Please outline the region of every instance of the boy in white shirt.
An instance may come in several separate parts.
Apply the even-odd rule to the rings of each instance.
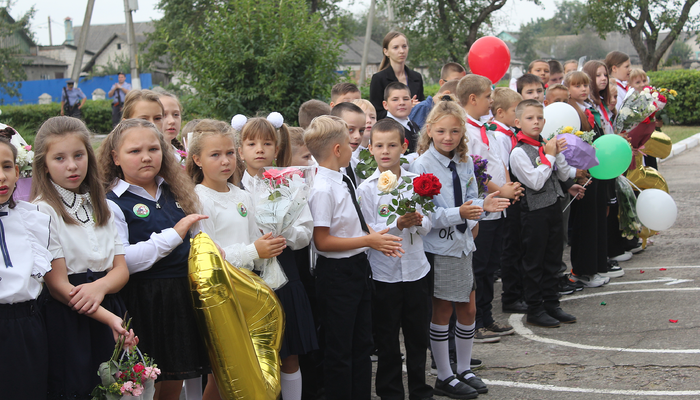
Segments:
[[[347,125],[342,119],[332,116],[321,116],[314,119],[305,133],[305,143],[320,165],[309,198],[309,204],[314,221],[313,246],[318,256],[315,270],[320,322],[325,334],[320,345],[325,348],[324,369],[325,394],[327,399],[369,400],[371,396],[371,378],[372,372],[370,356],[373,349],[371,318],[371,271],[365,252],[368,246],[389,256],[400,256],[402,251],[399,237],[387,234],[389,228],[376,232],[367,226],[356,200],[355,188],[349,178],[340,172],[340,168],[348,166],[352,153]]]
[[[351,157],[348,167],[341,170],[348,176],[356,187],[361,183],[360,179],[355,175],[355,170],[359,161],[359,157],[354,157],[355,152],[357,151],[362,143],[363,138],[366,127],[366,116],[363,110],[358,106],[350,102],[345,102],[336,105],[331,111],[331,115],[341,118],[347,125],[349,138],[349,144],[353,153],[353,157]]]
[[[402,363],[399,339],[399,329],[403,332],[406,349],[406,363],[408,376],[409,398],[415,399],[431,398],[433,388],[425,383],[426,350],[429,344],[428,327],[429,312],[427,298],[429,294],[428,274],[430,266],[424,251],[422,237],[430,232],[432,226],[430,218],[422,216],[419,210],[399,216],[391,223],[387,223],[390,216],[389,206],[395,197],[389,194],[381,194],[378,185],[380,174],[390,170],[399,181],[404,177],[412,179],[419,175],[402,169],[399,161],[407,146],[402,125],[388,118],[378,122],[373,128],[369,148],[377,163],[377,170],[360,185],[358,191],[362,212],[369,227],[378,231],[389,227],[390,233],[403,238],[402,247],[406,253],[400,258],[388,257],[376,250],[369,249],[368,256],[372,270],[375,290],[373,305],[373,319],[378,359],[376,378],[376,394],[382,398],[405,398],[402,376]],[[404,197],[411,198],[414,190],[406,190]]]
[[[408,152],[414,154],[417,142],[420,135],[420,128],[408,118],[413,107],[410,90],[408,86],[400,82],[392,82],[385,87],[383,105],[387,112],[387,118],[392,118],[401,124],[404,128],[405,132],[405,136],[408,142]]]

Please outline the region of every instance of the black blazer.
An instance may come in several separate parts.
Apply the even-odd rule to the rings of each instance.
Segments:
[[[384,96],[384,90],[389,83],[398,81],[392,67],[390,65],[383,70],[376,73],[372,76],[370,87],[370,101],[376,109],[378,121],[386,117],[387,113],[383,106]],[[412,97],[416,95],[419,101],[425,100],[423,88],[423,82],[421,74],[412,70],[405,66],[405,73],[407,77],[408,86]]]

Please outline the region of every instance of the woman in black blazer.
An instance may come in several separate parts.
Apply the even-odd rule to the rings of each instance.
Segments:
[[[370,100],[377,112],[377,120],[385,118],[388,112],[383,107],[384,95],[384,91],[387,85],[392,82],[398,81],[406,84],[409,88],[413,97],[413,105],[425,99],[423,88],[423,82],[421,74],[408,68],[405,64],[408,53],[408,47],[407,38],[402,33],[395,31],[391,31],[385,37],[382,44],[384,56],[379,68],[379,72],[375,73],[372,77],[370,87]]]

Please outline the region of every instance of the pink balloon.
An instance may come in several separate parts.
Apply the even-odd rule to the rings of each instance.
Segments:
[[[511,61],[510,52],[507,46],[501,39],[491,36],[487,36],[477,39],[470,49],[468,55],[468,63],[472,73],[486,77],[495,84],[503,77],[508,70]]]

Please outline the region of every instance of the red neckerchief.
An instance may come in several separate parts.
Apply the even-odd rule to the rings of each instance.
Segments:
[[[510,137],[512,145],[511,152],[516,146],[518,141],[515,134],[512,130],[504,128],[499,124],[497,123],[493,123],[496,127],[496,131],[503,133]]]
[[[517,134],[517,139],[522,142],[533,146],[538,147],[539,154],[541,163],[546,165],[551,168],[552,166],[550,162],[547,158],[544,151],[544,144],[537,140],[531,138],[522,132]]]
[[[621,85],[623,84],[619,82],[621,81],[618,81],[616,82],[618,87],[622,88],[626,91],[630,90],[629,89],[629,85]]]
[[[595,126],[595,118],[592,113],[589,109],[585,109],[585,114],[589,123],[592,128]]]
[[[488,137],[486,133],[486,124],[480,125],[476,123],[476,122],[469,118],[467,118],[467,122],[471,125],[480,129],[480,131],[482,142],[488,147],[486,148],[490,150],[489,141]]]
[[[602,113],[604,117],[610,126],[612,126],[612,124],[607,111],[605,103],[601,101],[601,103],[600,107],[602,111]]]

